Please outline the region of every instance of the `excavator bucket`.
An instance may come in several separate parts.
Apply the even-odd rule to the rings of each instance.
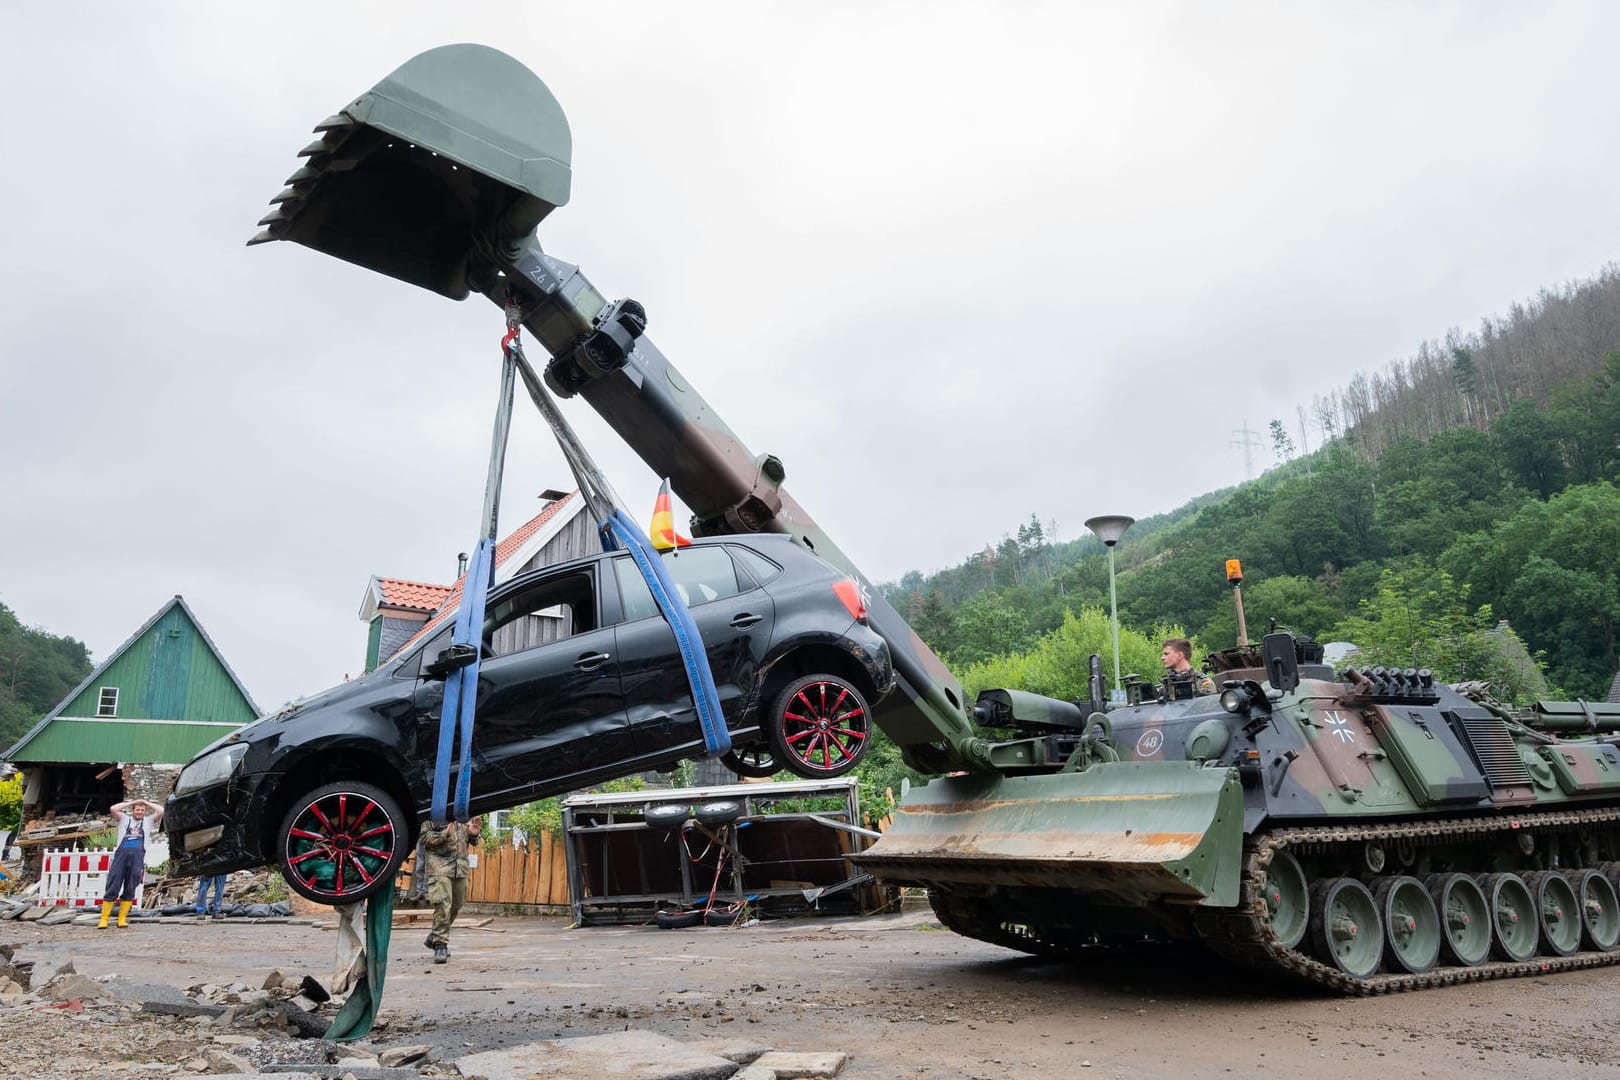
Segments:
[[[529,236],[546,214],[569,200],[571,135],[563,110],[543,82],[515,59],[485,46],[458,43],[420,53],[314,129],[318,138],[299,152],[306,163],[289,177],[250,244],[287,239],[458,300],[494,276],[490,257]]]
[[[864,869],[889,883],[922,886],[1000,885],[1059,888],[1106,897],[1110,902],[1131,905],[1165,900],[1223,906],[1237,903],[1243,838],[1242,784],[1234,771],[1176,762],[1098,764],[1083,772],[1034,775],[969,774],[934,780],[910,790],[880,841],[852,858]]]

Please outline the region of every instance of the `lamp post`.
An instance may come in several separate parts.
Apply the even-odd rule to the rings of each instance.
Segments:
[[[1115,681],[1114,688],[1116,697],[1122,694],[1122,684],[1120,668],[1119,624],[1117,612],[1117,597],[1115,583],[1115,559],[1114,548],[1134,521],[1131,517],[1118,515],[1092,517],[1084,523],[1086,528],[1094,533],[1105,545],[1108,550],[1110,586],[1111,620],[1112,625]]]

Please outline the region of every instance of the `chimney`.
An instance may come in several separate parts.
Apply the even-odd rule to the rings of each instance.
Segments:
[[[568,493],[554,489],[546,489],[540,493],[538,497],[544,505],[548,506],[566,497]]]
[[[469,556],[466,552],[458,553],[457,560],[457,569],[456,578],[458,580],[466,574]]]

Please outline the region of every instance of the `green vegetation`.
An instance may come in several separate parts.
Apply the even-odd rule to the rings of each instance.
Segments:
[[[72,638],[54,635],[40,629],[23,626],[9,607],[0,602],[0,752],[13,745],[48,711],[89,675],[92,669],[86,645]]]
[[[1603,700],[1615,676],[1620,618],[1620,424],[1620,268],[1608,268],[1597,279],[1544,294],[1468,336],[1455,332],[1311,405],[1318,444],[1301,454],[1308,430],[1273,421],[1271,443],[1280,464],[1252,482],[1200,497],[1171,513],[1137,522],[1118,549],[1123,669],[1158,677],[1157,643],[1180,624],[1202,653],[1233,644],[1238,626],[1223,562],[1240,557],[1248,632],[1257,639],[1270,622],[1319,639],[1353,641],[1369,663],[1429,666],[1447,679],[1484,679],[1508,700],[1557,693]],[[962,679],[970,694],[1000,684],[1073,699],[1084,693],[1086,656],[1097,651],[1111,670],[1111,647],[1105,635],[1109,580],[1103,546],[1092,537],[1056,544],[1056,524],[1031,520],[955,567],[927,577],[915,571],[882,588],[890,601]]]
[[[18,828],[20,824],[23,783],[20,773],[7,780],[0,781],[0,830]]]

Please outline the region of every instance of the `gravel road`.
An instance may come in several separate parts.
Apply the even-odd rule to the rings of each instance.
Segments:
[[[1612,1009],[1620,968],[1369,999],[1342,999],[1263,984],[1195,951],[1159,949],[1101,955],[1081,965],[1044,962],[941,931],[925,912],[865,919],[781,921],[727,929],[569,928],[558,918],[500,918],[481,930],[457,928],[449,965],[432,966],[419,928],[399,928],[393,936],[382,1020],[373,1044],[432,1043],[447,1057],[535,1040],[640,1028],[680,1038],[739,1037],[787,1050],[844,1050],[851,1056],[844,1077],[963,1080],[1047,1074],[1129,1078],[1256,1076],[1279,1078],[1403,1077],[1620,1078],[1620,1019]],[[308,925],[144,922],[117,933],[85,927],[0,923],[0,940],[18,943],[17,959],[46,963],[71,958],[78,972],[173,985],[260,983],[271,969],[328,977],[336,934]],[[0,1070],[7,1076],[152,1075],[196,1057],[197,1025],[163,1018],[111,1023],[111,1015],[0,1008]]]

